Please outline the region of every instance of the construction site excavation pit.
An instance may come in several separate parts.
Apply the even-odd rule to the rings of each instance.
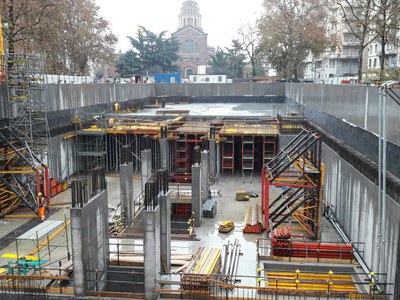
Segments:
[[[174,99],[152,99],[139,106],[129,101],[110,113],[84,113],[76,118],[74,131],[64,136],[66,140],[73,138],[76,174],[67,179],[71,187],[52,198],[52,204],[58,210],[48,217],[49,221],[63,221],[66,229],[43,245],[48,248],[38,260],[44,263],[37,268],[30,266],[27,272],[33,276],[50,274],[51,284],[46,282],[52,295],[64,296],[117,298],[256,299],[336,299],[381,297],[383,287],[359,263],[365,251],[363,241],[347,241],[336,229],[337,223],[324,196],[325,174],[332,175],[332,162],[346,163],[325,144],[319,131],[304,117],[301,107],[278,97],[269,96],[253,98],[249,95],[231,103],[213,103],[212,97],[201,103],[201,99]],[[19,254],[15,257],[15,269],[6,253],[32,253],[27,245],[17,250],[14,243],[1,249],[4,273],[8,275],[22,264]],[[70,264],[62,269],[63,280],[58,280],[47,266],[56,270],[61,261]],[[54,226],[47,234],[53,234],[61,225]],[[23,227],[17,229],[22,236]]]

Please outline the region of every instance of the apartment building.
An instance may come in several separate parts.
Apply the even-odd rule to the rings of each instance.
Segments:
[[[320,83],[339,83],[341,79],[357,77],[359,56],[359,42],[352,32],[349,26],[345,21],[341,7],[336,2],[332,2],[328,10],[328,16],[326,24],[326,31],[327,35],[333,43],[331,47],[317,57],[310,54],[305,62],[304,79]],[[366,68],[366,58],[363,67]]]

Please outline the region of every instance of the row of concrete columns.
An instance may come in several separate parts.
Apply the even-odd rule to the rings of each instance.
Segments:
[[[145,299],[151,299],[155,297],[153,290],[157,287],[156,281],[159,279],[161,271],[170,272],[171,264],[171,205],[169,191],[166,193],[161,192],[158,196],[159,204],[154,210],[148,211],[142,211],[143,217],[144,247]],[[210,140],[210,150],[201,152],[201,163],[197,163],[192,166],[192,209],[195,213],[195,225],[200,227],[202,219],[202,204],[208,198],[209,184],[209,174],[214,177],[216,174],[216,147],[215,140]],[[121,210],[122,218],[128,225],[132,225],[134,217],[134,202],[135,198],[133,186],[133,165],[131,161],[120,166],[120,178]],[[146,149],[141,152],[142,178],[142,189],[151,176],[152,172],[152,155],[151,150]],[[164,138],[160,140],[161,164],[162,168],[167,168],[169,156],[168,151],[168,140]],[[78,220],[73,220],[75,232],[78,236],[85,229],[80,225],[82,220],[78,218]],[[85,287],[75,284],[78,294],[85,295]],[[79,257],[77,251],[84,251],[78,247],[73,247],[75,260]],[[108,240],[108,230],[104,230],[99,234]],[[84,262],[82,259],[82,266]]]

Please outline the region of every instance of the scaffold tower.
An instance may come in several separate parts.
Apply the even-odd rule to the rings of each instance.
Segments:
[[[18,54],[10,53],[6,59],[8,94],[8,112],[9,126],[1,128],[0,133],[0,203],[0,215],[4,215],[18,206],[23,202],[34,211],[38,208],[35,199],[40,191],[47,199],[47,205],[49,205],[49,183],[47,163],[48,139],[48,130],[46,114],[46,104],[43,97],[43,85],[44,81],[43,68],[43,61],[40,55],[34,54]]]

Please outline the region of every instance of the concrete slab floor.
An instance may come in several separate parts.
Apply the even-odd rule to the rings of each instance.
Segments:
[[[251,183],[247,177],[244,182],[242,176],[225,175],[215,184],[210,188],[220,190],[221,197],[217,197],[218,209],[216,218],[204,218],[201,226],[195,230],[199,240],[183,241],[173,241],[172,246],[172,253],[182,252],[195,253],[199,247],[208,246],[222,248],[228,241],[233,242],[238,239],[243,255],[240,256],[237,275],[256,276],[258,267],[262,267],[263,261],[257,266],[256,247],[256,239],[265,237],[265,233],[259,234],[246,234],[242,232],[244,215],[248,207],[260,203],[260,197],[252,198],[248,201],[235,201],[235,191],[239,189],[261,194],[261,180],[260,175],[253,176]],[[45,246],[39,252],[40,257],[57,266],[58,260],[66,261],[67,251],[71,251],[71,241],[69,235],[67,249],[65,230],[50,242],[51,247]],[[68,189],[51,199],[53,214],[48,218],[52,220],[62,220],[69,219],[69,212],[71,193]],[[112,207],[117,207],[119,202],[119,176],[107,176],[109,203]],[[16,230],[16,236],[23,234],[17,230],[20,225],[28,221],[27,219],[19,219],[5,218],[0,220],[1,237]],[[322,240],[340,241],[339,236],[324,218],[322,225]],[[229,220],[235,222],[235,229],[228,234],[218,233],[218,226],[222,220]],[[32,252],[36,246],[33,241],[21,241],[18,246],[18,253],[26,255]],[[1,248],[0,256],[6,253],[17,253],[15,241]],[[238,285],[256,285],[255,278],[245,277]],[[134,184],[134,195],[138,195],[140,180],[135,179]],[[9,259],[0,258],[0,265],[6,265]],[[277,189],[271,192],[271,196],[278,195],[281,190]],[[68,235],[70,231],[68,226]]]

